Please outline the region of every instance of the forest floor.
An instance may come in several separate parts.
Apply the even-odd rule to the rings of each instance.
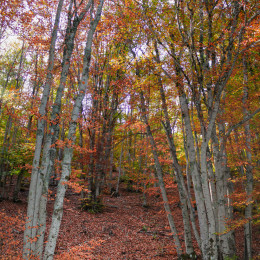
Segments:
[[[176,252],[174,246],[173,240],[163,208],[162,200],[157,190],[146,198],[150,207],[146,208],[142,207],[142,194],[135,192],[128,192],[122,184],[119,197],[112,197],[108,194],[103,196],[104,210],[102,213],[93,214],[80,209],[80,196],[69,189],[66,194],[63,217],[54,259],[102,259],[106,260],[141,259],[177,259]],[[0,259],[20,259],[22,250],[23,229],[26,213],[26,198],[28,189],[20,193],[21,203],[14,203],[9,200],[0,201]],[[178,196],[176,190],[170,189],[168,193],[171,204],[175,222],[183,244],[183,227],[181,217],[181,211],[178,205]],[[260,259],[260,249],[259,245],[260,235],[260,231],[259,226],[253,229],[253,249],[254,259]],[[238,259],[243,259],[243,228],[236,229],[237,251]],[[48,203],[48,223],[51,219],[53,200]],[[199,249],[195,248],[197,255]]]

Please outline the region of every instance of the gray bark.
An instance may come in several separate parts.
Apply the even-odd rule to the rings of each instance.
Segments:
[[[68,24],[66,32],[65,41],[64,53],[63,54],[62,69],[60,79],[60,83],[57,92],[54,104],[52,108],[51,119],[51,124],[44,145],[42,156],[41,166],[39,171],[41,178],[41,182],[39,182],[37,189],[38,189],[36,201],[40,205],[36,208],[39,208],[39,213],[35,211],[34,225],[40,226],[37,231],[37,235],[38,239],[36,245],[37,255],[41,257],[43,249],[44,244],[43,244],[46,226],[46,207],[48,194],[49,180],[54,167],[54,163],[56,155],[56,150],[53,146],[58,138],[59,136],[59,117],[61,109],[61,103],[63,95],[69,69],[70,63],[71,58],[74,47],[74,41],[78,27],[81,21],[89,9],[91,5],[91,1],[89,1],[87,5],[79,15],[79,16],[74,17],[73,23],[70,13],[68,19]],[[69,8],[71,13],[72,3],[72,0]]]
[[[155,162],[155,166],[158,180],[161,193],[163,198],[164,206],[168,220],[170,227],[171,231],[173,235],[175,245],[178,256],[182,255],[182,250],[180,242],[178,235],[178,231],[177,231],[173,217],[171,211],[168,199],[164,182],[163,177],[163,172],[160,164],[157,150],[155,142],[148,121],[146,113],[145,102],[143,94],[142,90],[141,92],[140,90],[141,108],[142,115],[145,125],[146,123],[146,129],[147,133],[152,149],[153,157]]]
[[[73,148],[69,145],[67,145],[64,150],[64,157],[62,163],[62,169],[61,178],[58,187],[56,198],[55,200],[53,216],[48,238],[48,241],[46,245],[43,259],[46,260],[53,259],[55,249],[62,217],[63,211],[63,203],[65,194],[67,187],[66,182],[69,178],[71,170],[71,162],[73,154]],[[77,120],[79,116],[81,106],[87,87],[89,75],[89,70],[91,58],[91,53],[93,37],[98,23],[100,19],[104,0],[101,0],[96,12],[95,18],[91,21],[86,44],[83,62],[82,80],[79,85],[79,93],[76,98],[73,109],[70,123],[69,127],[68,140],[72,141],[73,145],[75,142],[75,136],[77,125]]]
[[[111,194],[112,190],[112,175],[113,171],[114,155],[114,151],[113,147],[111,147],[110,156],[109,161],[110,159],[109,166],[109,180],[108,185],[109,191]]]
[[[206,260],[209,255],[209,251],[211,247],[209,240],[209,230],[208,225],[204,225],[208,222],[206,209],[204,195],[202,191],[201,178],[198,167],[196,159],[196,153],[194,145],[194,141],[192,131],[191,122],[189,117],[189,113],[187,101],[185,93],[180,92],[179,99],[183,117],[184,121],[185,130],[187,134],[187,147],[189,154],[189,160],[190,170],[192,178],[195,195],[198,212],[198,216],[200,228],[201,246],[202,253]]]
[[[245,218],[249,221],[245,224],[244,229],[245,242],[244,259],[248,260],[252,259],[252,225],[251,221],[252,215],[252,203],[253,181],[253,174],[251,146],[251,142],[250,125],[248,121],[247,121],[244,126],[244,130],[246,141],[246,147],[245,151],[247,162],[247,164],[245,168],[246,170],[246,187],[247,201],[247,205],[245,209]],[[247,115],[248,117],[249,112],[247,108],[247,102],[249,93],[248,84],[248,66],[245,55],[243,58],[244,86],[243,90],[244,94],[242,99],[243,107],[243,111],[244,119]]]
[[[165,124],[163,121],[163,124],[167,137],[171,155],[173,162],[173,166],[177,183],[180,199],[183,218],[184,233],[186,252],[189,255],[193,254],[194,250],[192,240],[190,222],[191,217],[192,226],[194,231],[195,236],[199,246],[201,246],[201,242],[200,239],[199,234],[196,227],[195,220],[192,207],[190,201],[186,187],[183,175],[178,160],[176,151],[176,147],[174,141],[172,133],[172,128],[170,122],[168,111],[165,94],[162,82],[160,77],[158,77],[158,82],[160,87],[160,91],[162,103],[162,109],[164,113]],[[157,62],[160,62],[159,52],[156,44],[155,43],[156,58]],[[190,210],[190,219],[189,215],[188,206]]]
[[[46,82],[44,86],[43,93],[40,106],[39,111],[40,116],[38,120],[36,138],[35,150],[32,168],[31,179],[28,200],[27,216],[27,220],[24,234],[23,259],[29,259],[31,255],[35,253],[35,242],[30,241],[35,238],[36,232],[36,228],[34,225],[35,219],[37,219],[38,207],[38,202],[36,201],[37,189],[38,184],[41,182],[38,168],[40,163],[41,149],[44,134],[45,126],[45,122],[44,118],[46,114],[46,108],[51,86],[53,77],[52,72],[54,64],[55,48],[60,18],[61,11],[64,0],[60,0],[58,6],[54,26],[52,33],[49,54],[49,58],[46,78]]]

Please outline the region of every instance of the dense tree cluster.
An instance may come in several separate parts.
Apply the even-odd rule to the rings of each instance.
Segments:
[[[160,190],[178,256],[194,257],[194,245],[198,245],[203,259],[230,259],[236,255],[235,231],[237,227],[244,226],[245,250],[244,259],[252,259],[252,226],[259,216],[259,175],[257,171],[259,167],[259,23],[260,7],[258,1],[178,0],[145,0],[85,1],[71,0],[41,1],[1,1],[0,16],[0,155],[0,199],[6,199],[11,195],[7,184],[16,181],[12,196],[13,201],[19,200],[19,191],[24,181],[30,180],[27,216],[24,238],[23,259],[30,259],[34,256],[43,259],[53,259],[62,216],[64,196],[68,185],[81,194],[81,208],[96,211],[101,209],[102,193],[107,190],[113,196],[118,196],[120,181],[126,182],[129,188],[143,192],[143,206],[147,206],[146,196],[156,186]],[[183,222],[184,244],[180,238],[171,209],[166,190],[169,180],[173,180],[178,191]],[[46,244],[44,240],[46,230],[46,207],[50,184],[58,186],[51,223]],[[234,216],[234,211],[238,211],[239,215]]]

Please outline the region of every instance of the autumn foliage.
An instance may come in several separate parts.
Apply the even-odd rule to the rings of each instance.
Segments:
[[[259,75],[259,4],[255,1],[163,1],[159,0],[125,1],[67,0],[25,1],[1,1],[0,14],[0,203],[0,253],[7,259],[19,258],[28,259],[145,259],[175,259],[184,257],[210,259],[254,259],[259,254],[254,243],[259,237],[260,195],[259,188]],[[151,243],[151,247],[138,244],[137,237],[146,243]],[[67,234],[75,242],[62,241]],[[130,226],[134,224],[134,218],[139,221],[132,231]],[[113,238],[117,253],[112,250]],[[137,205],[131,204],[130,196]],[[109,217],[109,211],[113,217],[113,222]],[[100,231],[95,223],[102,226]],[[145,254],[144,250],[154,252]],[[102,249],[103,244],[108,255]]]

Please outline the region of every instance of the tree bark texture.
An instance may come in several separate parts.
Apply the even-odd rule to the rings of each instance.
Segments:
[[[40,106],[39,111],[40,116],[38,120],[36,138],[35,151],[33,161],[29,194],[28,198],[27,217],[26,225],[24,234],[23,259],[29,259],[31,254],[35,252],[35,243],[34,238],[36,234],[37,227],[34,226],[37,215],[39,208],[39,202],[36,201],[37,191],[38,193],[37,186],[41,181],[41,176],[39,176],[39,166],[41,153],[41,149],[45,128],[45,119],[47,102],[48,100],[52,82],[52,72],[54,64],[55,51],[55,47],[57,38],[57,34],[59,25],[61,12],[64,0],[60,0],[58,4],[53,31],[52,30],[51,42],[49,52],[49,58],[46,78],[46,82],[44,86],[43,93]]]
[[[46,245],[43,259],[46,260],[53,259],[55,249],[62,217],[63,211],[63,203],[65,194],[67,187],[66,183],[69,178],[71,170],[71,162],[73,154],[73,149],[71,144],[67,144],[64,150],[64,155],[62,163],[62,169],[61,178],[59,183],[53,211],[52,220],[48,238],[48,241]],[[75,136],[77,125],[77,120],[79,116],[82,102],[85,95],[86,90],[88,82],[89,74],[89,70],[91,58],[92,43],[94,34],[98,23],[101,17],[101,14],[104,1],[101,0],[96,12],[95,17],[91,22],[89,31],[87,36],[87,40],[84,54],[83,63],[82,79],[79,85],[79,93],[76,98],[73,109],[69,127],[68,139],[74,144],[75,142]]]

